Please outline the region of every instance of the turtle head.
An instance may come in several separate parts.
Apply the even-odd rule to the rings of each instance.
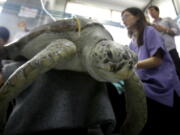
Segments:
[[[125,80],[129,78],[132,74],[134,71],[134,67],[137,62],[137,58],[136,54],[132,51],[130,50],[128,46],[122,45],[113,41],[109,40],[104,40],[97,42],[96,46],[93,47],[89,54],[87,62],[88,61],[89,61],[87,65],[90,66],[86,68],[88,68],[88,71],[91,75],[92,76],[99,81],[117,82],[117,81],[121,80]]]

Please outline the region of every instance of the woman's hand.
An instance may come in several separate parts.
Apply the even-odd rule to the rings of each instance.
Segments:
[[[161,49],[158,49],[158,50],[154,56],[147,58],[143,60],[139,61],[138,62],[136,66],[137,70],[138,68],[145,69],[154,68],[160,66],[162,64],[163,60],[162,61],[163,57],[163,53]]]

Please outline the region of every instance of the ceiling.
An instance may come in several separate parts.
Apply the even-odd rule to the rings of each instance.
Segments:
[[[108,8],[119,11],[121,11],[126,8],[129,7],[137,7],[142,9],[146,8],[147,5],[151,2],[153,1],[151,0],[68,0],[72,2],[83,3],[87,5],[87,4],[90,5],[99,7]]]

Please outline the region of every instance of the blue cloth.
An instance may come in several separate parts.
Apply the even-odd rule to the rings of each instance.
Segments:
[[[124,81],[122,79],[121,81],[113,83],[112,82],[113,85],[116,89],[119,94],[121,94],[125,91],[124,86]]]
[[[173,106],[173,94],[175,89],[179,96],[180,94],[180,83],[177,76],[174,64],[169,54],[165,48],[164,43],[160,35],[154,28],[150,26],[146,26],[145,30],[144,31],[144,37],[143,35],[144,44],[138,47],[136,43],[137,42],[132,41],[130,44],[130,48],[137,54],[138,58],[139,61],[154,56],[159,49],[162,51],[163,55],[163,61],[161,65],[157,67],[149,69],[137,69],[137,72],[141,79],[143,83],[145,88],[145,92],[148,97],[158,102],[168,106]]]

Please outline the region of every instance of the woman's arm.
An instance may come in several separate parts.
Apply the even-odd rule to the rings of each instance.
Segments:
[[[159,51],[155,54],[156,55],[149,58],[139,61],[138,62],[136,66],[137,69],[147,69],[157,67],[161,65],[162,63],[162,54],[160,50],[157,50]]]

